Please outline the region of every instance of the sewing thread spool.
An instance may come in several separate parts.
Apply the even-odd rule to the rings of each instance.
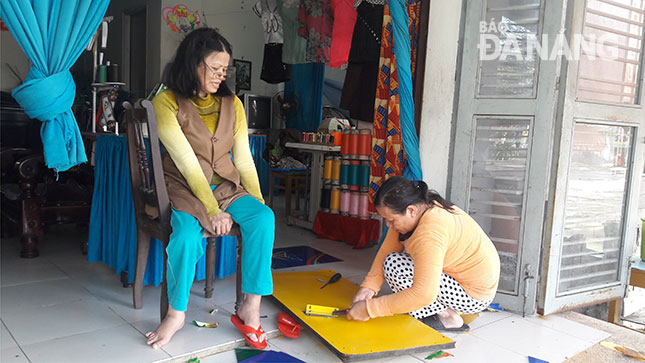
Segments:
[[[320,207],[321,211],[325,212],[329,212],[330,208],[331,200],[331,185],[326,183],[321,191],[321,196]]]
[[[358,154],[359,159],[364,160],[369,160],[369,156],[371,151],[371,140],[372,142],[371,134],[371,130],[367,129],[360,129],[358,137]]]
[[[344,129],[343,134],[341,141],[341,152],[344,156],[349,154],[349,144],[350,140],[349,133],[352,130],[345,130]]]
[[[337,214],[339,213],[340,205],[340,188],[337,186],[332,186],[331,192],[330,211],[332,213]]]
[[[341,132],[332,132],[333,140],[334,145],[343,147],[342,146],[342,137],[343,133]]]
[[[368,209],[369,203],[369,194],[367,193],[360,193],[359,196],[359,201],[358,214],[359,218],[364,219],[369,219],[369,213]]]
[[[106,83],[107,81],[107,66],[105,65],[99,65],[99,83]]]
[[[348,153],[350,157],[357,158],[358,156],[358,141],[359,139],[358,130],[350,130],[349,137]]]
[[[358,217],[359,211],[360,198],[360,194],[357,192],[351,192],[350,199],[350,204],[349,213],[351,217]]]
[[[347,216],[349,215],[351,194],[348,189],[341,189],[340,196],[340,211],[341,215]]]
[[[350,160],[349,171],[349,189],[353,191],[358,191],[359,189],[359,173],[358,175],[359,171],[360,162],[356,160]]]
[[[348,160],[343,160],[341,161],[340,170],[339,183],[342,188],[349,188],[349,173],[350,161]]]
[[[337,185],[341,184],[340,183],[340,179],[341,159],[339,156],[334,156],[332,160],[332,173],[331,177],[332,181],[332,184]]]
[[[368,187],[369,185],[370,167],[370,162],[368,161],[362,161],[358,167],[358,186],[361,187]]]
[[[330,183],[332,178],[332,174],[333,160],[332,156],[326,156],[324,161],[324,165],[323,174],[324,183]]]

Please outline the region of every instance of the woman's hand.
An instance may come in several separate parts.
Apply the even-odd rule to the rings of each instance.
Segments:
[[[366,300],[361,300],[352,304],[350,308],[346,314],[346,318],[349,320],[368,321],[370,318],[366,305]]]
[[[356,293],[354,296],[350,305],[350,310],[357,302],[371,299],[375,294],[376,294],[374,290],[365,287],[361,287]]]
[[[232,218],[230,214],[225,212],[221,212],[209,218],[216,236],[221,236],[225,235],[229,233],[233,224]]]

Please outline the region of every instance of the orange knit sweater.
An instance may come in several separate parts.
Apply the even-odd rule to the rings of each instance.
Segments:
[[[384,281],[383,262],[389,253],[406,251],[414,261],[414,275],[412,287],[393,294],[367,300],[367,309],[371,318],[401,313],[407,313],[421,308],[435,302],[438,293],[441,271],[456,279],[471,297],[483,301],[491,299],[495,296],[500,273],[500,260],[494,245],[478,224],[467,214],[456,206],[453,207],[455,212],[451,213],[436,205],[424,213],[412,235],[404,242],[398,242],[399,233],[390,229],[361,286],[369,288],[378,293]]]

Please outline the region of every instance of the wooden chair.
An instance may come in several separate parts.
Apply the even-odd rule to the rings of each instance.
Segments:
[[[295,193],[296,199],[296,210],[300,210],[300,192],[306,190],[306,181],[310,175],[309,170],[303,170],[299,169],[295,170],[275,169],[270,169],[269,176],[269,201],[268,206],[273,208],[273,198],[276,189],[285,191],[285,213],[288,218],[291,214],[291,197],[292,193]],[[275,179],[279,179],[279,183],[275,183]]]
[[[166,249],[171,231],[170,221],[171,209],[163,173],[160,148],[157,129],[155,112],[151,102],[147,100],[143,100],[140,107],[130,107],[125,111],[123,120],[128,128],[126,133],[128,148],[132,190],[137,226],[137,257],[133,288],[133,303],[135,309],[142,309],[142,294],[144,277],[150,245],[150,238],[153,237],[163,242],[164,258],[164,269],[160,304],[161,320],[165,317],[168,307],[166,272],[167,255]],[[205,298],[211,298],[213,290],[213,277],[215,265],[215,244],[217,236],[207,235]],[[243,300],[241,290],[241,259],[242,239],[239,226],[235,224],[228,235],[237,236],[236,297],[235,310],[237,311]],[[145,138],[144,134],[146,128],[148,132]]]

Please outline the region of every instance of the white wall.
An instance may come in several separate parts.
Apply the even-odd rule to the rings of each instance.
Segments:
[[[162,0],[162,8],[169,6],[174,6],[181,3],[186,5],[190,10],[199,10],[200,15],[205,14],[206,23],[209,27],[218,28],[224,37],[231,43],[233,50],[233,58],[246,60],[252,62],[252,71],[251,90],[242,92],[271,96],[278,92],[278,86],[264,82],[260,78],[264,47],[263,32],[260,20],[251,10],[256,1],[197,0],[184,0],[178,1]],[[174,55],[176,49],[184,34],[173,33],[167,25],[162,20],[161,41],[161,62],[162,68]]]
[[[9,92],[21,83],[14,75],[7,64],[11,65],[14,70],[16,70],[20,77],[24,80],[28,73],[31,64],[13,36],[9,31],[0,31],[0,87],[1,91]]]
[[[420,130],[420,155],[424,181],[442,195],[446,196],[451,157],[450,152],[452,123],[453,119],[453,106],[455,99],[455,80],[461,19],[462,1],[455,0],[447,1],[430,1],[430,11],[426,62]]]

